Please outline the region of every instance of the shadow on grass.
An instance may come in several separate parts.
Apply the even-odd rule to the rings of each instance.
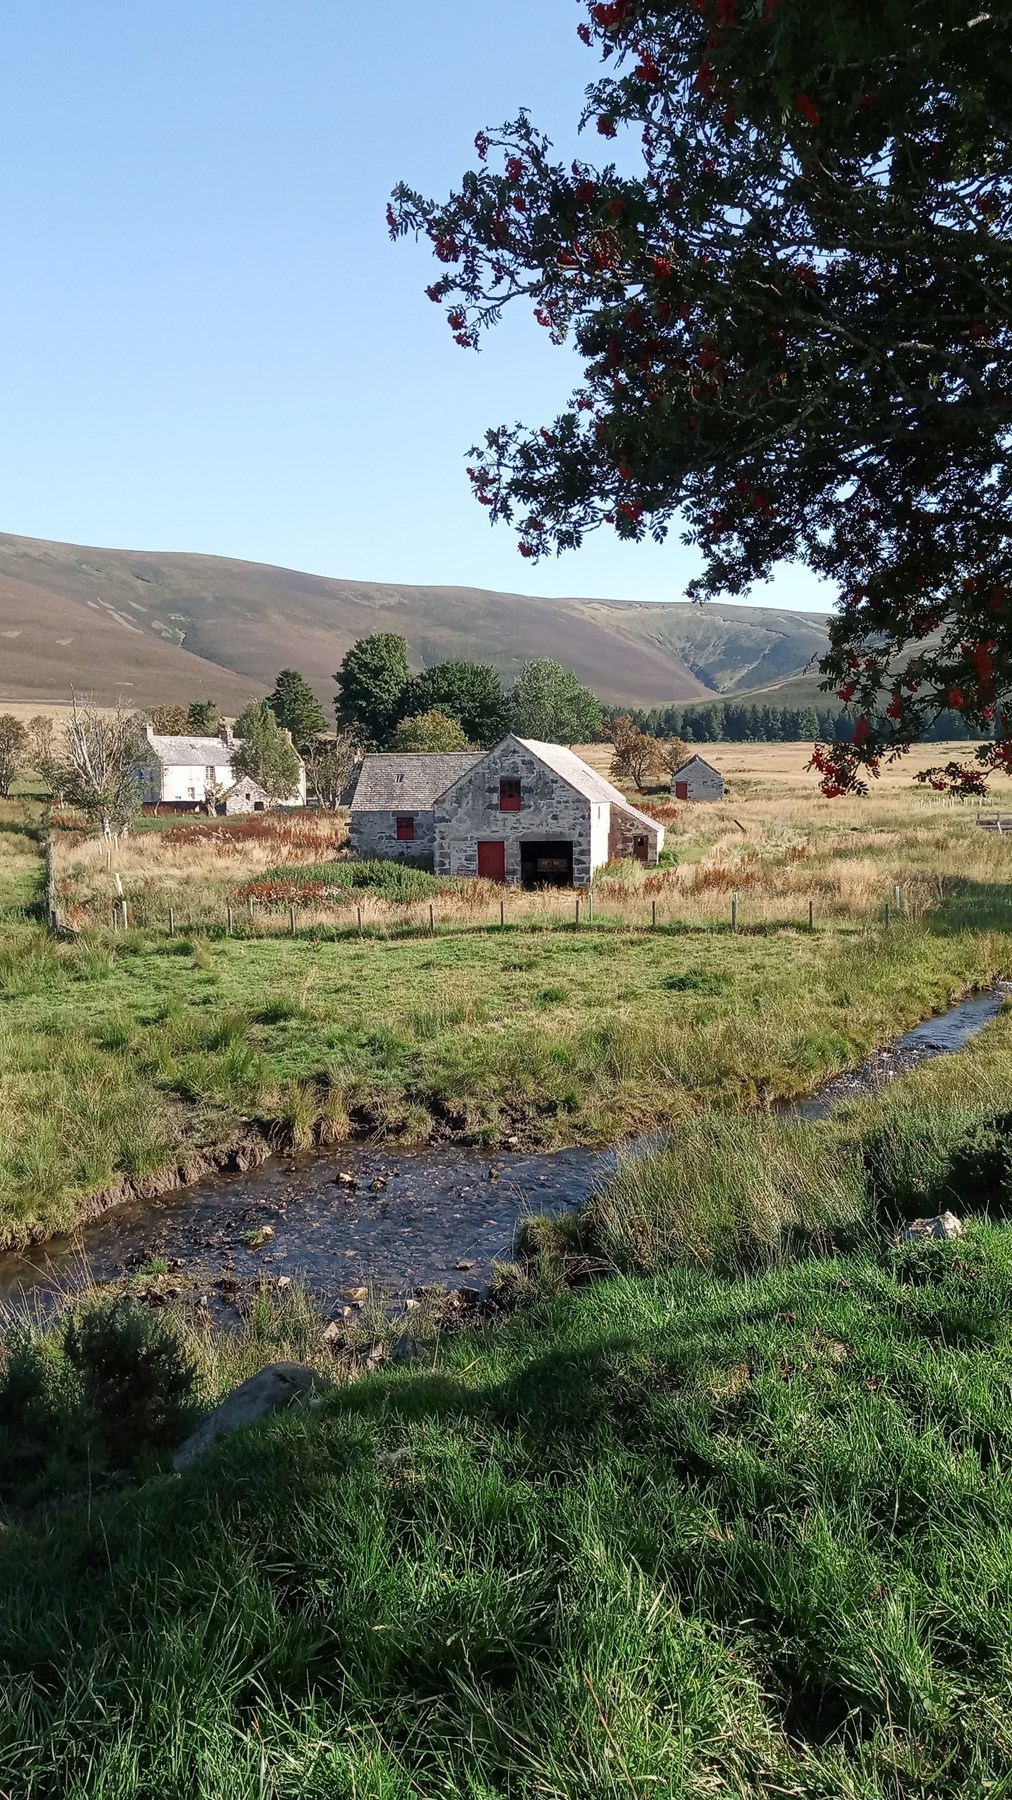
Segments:
[[[931,911],[926,920],[927,927],[935,936],[954,936],[973,930],[989,929],[1012,934],[1012,883],[984,883],[966,879],[951,882],[950,890],[940,905]]]

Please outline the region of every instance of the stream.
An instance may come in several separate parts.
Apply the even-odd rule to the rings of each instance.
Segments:
[[[614,1170],[620,1155],[635,1155],[664,1141],[657,1133],[610,1149],[570,1149],[547,1153],[490,1152],[454,1144],[402,1150],[362,1143],[302,1156],[278,1155],[250,1173],[213,1176],[156,1200],[130,1202],[111,1210],[72,1237],[55,1239],[36,1249],[0,1256],[0,1307],[46,1313],[62,1293],[139,1271],[157,1258],[188,1292],[206,1288],[209,1301],[222,1306],[257,1281],[301,1278],[332,1309],[361,1302],[368,1286],[402,1298],[428,1287],[463,1288],[476,1299],[487,1285],[494,1261],[510,1258],[518,1224],[525,1216],[577,1210]],[[845,1102],[874,1093],[923,1060],[958,1050],[993,1020],[1012,993],[1012,983],[1000,983],[918,1026],[850,1072],[829,1078],[807,1099],[778,1106],[778,1116],[796,1120],[822,1120]]]

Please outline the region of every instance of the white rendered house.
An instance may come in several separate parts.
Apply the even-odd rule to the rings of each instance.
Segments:
[[[209,791],[215,793],[217,810],[228,813],[269,810],[273,803],[253,779],[233,776],[232,759],[239,742],[226,724],[217,736],[156,734],[150,725],[145,727],[145,743],[135,769],[142,788],[142,803],[147,806],[163,806],[182,811],[206,807]],[[300,758],[298,788],[279,805],[301,806],[306,804],[306,773]]]

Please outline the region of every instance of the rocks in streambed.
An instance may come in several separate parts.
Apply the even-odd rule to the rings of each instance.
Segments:
[[[903,1240],[907,1242],[921,1241],[931,1239],[947,1239],[963,1234],[963,1222],[949,1210],[944,1213],[928,1218],[915,1219],[908,1224],[902,1234]]]
[[[223,1436],[308,1399],[323,1386],[323,1379],[315,1369],[301,1364],[283,1362],[269,1365],[231,1391],[211,1412],[176,1451],[173,1457],[173,1468],[178,1471],[184,1470]]]

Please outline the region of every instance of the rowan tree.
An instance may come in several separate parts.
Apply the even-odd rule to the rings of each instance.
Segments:
[[[472,452],[469,472],[479,502],[518,530],[520,554],[531,559],[577,546],[601,525],[627,540],[662,539],[675,521],[703,562],[691,595],[744,594],[782,561],[802,562],[832,583],[839,600],[822,675],[857,717],[854,741],[817,752],[827,794],[862,785],[861,772],[915,741],[945,708],[983,731],[1012,683],[1012,11],[1008,0],[821,0],[605,0],[589,7],[578,34],[607,64],[589,90],[581,122],[604,144],[631,129],[640,146],[621,161],[559,161],[528,115],[477,137],[478,165],[441,204],[399,186],[388,214],[392,234],[427,234],[442,268],[428,295],[444,306],[456,342],[473,349],[510,303],[527,301],[555,343],[572,339],[584,372],[568,407],[535,428],[500,425]],[[989,763],[1012,766],[1012,744],[983,745],[976,781]]]
[[[667,770],[663,743],[641,729],[626,715],[620,715],[613,723],[611,736],[614,747],[610,768],[612,779],[616,781],[633,781],[641,793],[662,784]]]
[[[91,700],[74,694],[70,720],[65,729],[62,755],[56,762],[49,777],[54,790],[84,814],[85,818],[110,840],[126,834],[141,806],[143,786],[137,763],[143,748],[143,715],[129,711],[119,702],[114,712],[99,710]]]
[[[340,733],[335,737],[318,737],[311,740],[304,749],[308,788],[320,805],[329,810],[335,810],[342,804],[356,766],[358,755],[354,739],[350,733]]]

